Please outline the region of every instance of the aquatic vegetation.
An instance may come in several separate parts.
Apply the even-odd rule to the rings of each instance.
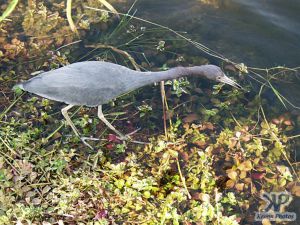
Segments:
[[[0,64],[5,70],[1,71],[1,101],[0,126],[0,224],[200,224],[253,224],[254,214],[266,205],[260,198],[261,193],[288,191],[295,197],[300,197],[299,178],[299,165],[295,156],[300,145],[298,135],[300,117],[283,108],[280,101],[264,97],[266,85],[262,85],[261,92],[255,92],[242,74],[239,81],[248,92],[193,79],[181,79],[165,82],[165,97],[167,105],[164,111],[158,86],[145,88],[121,97],[112,103],[114,108],[106,107],[104,112],[108,119],[129,133],[141,127],[132,137],[137,140],[150,141],[148,145],[123,144],[114,134],[110,134],[94,115],[93,109],[79,108],[74,111],[72,120],[85,136],[90,135],[101,138],[100,142],[91,142],[95,150],[87,149],[71,132],[62,119],[58,103],[27,94],[13,93],[9,88],[23,77],[28,78],[35,70],[57,68],[82,57],[116,61],[134,67],[140,65],[144,69],[159,70],[178,65],[192,65],[208,63],[207,59],[179,50],[184,43],[167,37],[156,31],[151,33],[149,28],[142,28],[140,24],[131,25],[129,19],[111,31],[102,24],[109,23],[109,14],[84,9],[77,0],[72,2],[73,8],[72,16],[80,34],[90,42],[92,26],[103,27],[105,43],[96,43],[97,52],[83,56],[82,49],[74,46],[57,51],[52,51],[63,45],[72,43],[76,38],[67,23],[64,4],[50,6],[30,0],[31,5],[18,4],[13,13],[20,13],[19,8],[26,9],[22,21],[16,21],[27,35],[36,38],[23,39],[18,36],[11,39],[0,37]],[[223,64],[227,72],[234,76],[249,69],[242,64],[233,66],[229,64]],[[295,71],[287,70],[280,73],[276,70],[277,78],[289,80]],[[16,31],[4,20],[0,27],[8,32]],[[89,5],[97,7],[100,1],[90,0]],[[276,78],[271,75],[265,81],[272,81]],[[168,128],[164,133],[164,121]]]
[[[112,218],[117,223],[123,222],[129,224],[134,221],[143,221],[143,224],[174,224],[187,223],[195,221],[214,224],[239,224],[239,221],[244,220],[243,210],[257,210],[260,205],[257,199],[261,191],[271,191],[280,190],[288,184],[290,191],[298,195],[299,191],[293,184],[294,176],[288,167],[279,163],[285,160],[283,155],[277,152],[286,152],[288,144],[284,132],[278,125],[271,123],[269,127],[263,122],[252,131],[247,123],[234,126],[230,129],[220,129],[218,124],[208,122],[188,123],[183,123],[184,132],[172,134],[175,141],[168,141],[164,136],[160,136],[145,147],[130,148],[125,151],[109,150],[114,152],[102,154],[100,149],[87,155],[74,149],[66,144],[56,142],[45,148],[37,142],[43,128],[30,129],[20,132],[20,126],[25,126],[11,118],[10,126],[1,127],[1,133],[3,150],[1,154],[1,207],[8,210],[0,218],[1,222],[16,220],[47,221],[51,223],[59,221],[89,221],[94,220],[108,223]],[[108,156],[115,153],[117,157],[123,158],[121,162],[117,162]],[[49,107],[48,103],[39,102],[43,108]],[[272,138],[268,129],[272,129],[276,136]],[[80,123],[84,128],[87,123]],[[5,148],[4,143],[12,148]],[[186,190],[191,195],[189,200]],[[184,178],[187,190],[183,185]],[[12,193],[8,195],[3,193]]]

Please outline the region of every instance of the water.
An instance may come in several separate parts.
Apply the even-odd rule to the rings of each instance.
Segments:
[[[168,27],[177,31],[186,31],[188,37],[203,44],[233,61],[237,63],[243,63],[250,67],[268,68],[278,66],[295,67],[300,66],[300,1],[298,0],[233,0],[169,0],[165,1],[157,0],[138,0],[133,8],[137,10],[136,16],[149,20]],[[296,106],[300,106],[300,83],[294,74],[295,80],[291,83],[286,83],[282,82],[275,84],[277,89]],[[120,10],[126,11],[134,1],[126,1],[125,6]],[[190,48],[188,51],[201,55],[201,50]],[[270,91],[272,98],[278,98]],[[216,63],[213,58],[209,58],[211,62]]]
[[[134,8],[138,10],[136,15],[180,31],[187,31],[190,37],[204,44],[236,62],[243,62],[248,65],[259,67],[271,67],[280,65],[284,66],[295,67],[300,65],[300,0],[271,0],[267,1],[257,0],[190,0],[186,1],[178,0],[170,0],[166,1],[156,0],[139,0],[136,4]]]

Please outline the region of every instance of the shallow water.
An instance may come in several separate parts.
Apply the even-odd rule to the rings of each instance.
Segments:
[[[178,0],[170,0],[166,1],[156,0],[138,0],[134,8],[138,10],[136,15],[180,31],[187,31],[191,38],[204,44],[236,62],[243,62],[248,65],[263,67],[269,67],[281,65],[292,67],[298,66],[300,62],[300,1],[296,0],[287,0],[283,1],[279,0],[264,1],[260,0],[190,0],[186,1]],[[133,2],[131,1],[128,6]]]
[[[165,1],[157,0],[132,0],[126,2],[120,10],[125,13],[135,1],[132,11],[136,10],[136,16],[149,20],[168,27],[179,32],[187,32],[186,36],[202,44],[219,53],[223,56],[237,63],[243,63],[249,67],[267,68],[279,66],[294,67],[300,66],[300,0],[268,0],[190,0],[186,1],[178,0],[169,0]],[[280,82],[275,84],[279,91],[296,106],[300,107],[300,82],[297,75],[291,75],[296,79],[291,83]],[[191,51],[193,55],[203,56],[202,52],[198,49],[192,47],[183,51]],[[204,55],[213,63],[218,63],[215,58]],[[278,98],[270,91],[271,98]]]

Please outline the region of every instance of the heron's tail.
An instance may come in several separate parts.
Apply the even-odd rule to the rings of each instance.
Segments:
[[[12,89],[15,90],[20,89],[24,90],[24,88],[23,83],[19,83],[15,85],[14,85]]]

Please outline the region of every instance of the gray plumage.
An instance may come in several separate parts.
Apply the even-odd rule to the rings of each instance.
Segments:
[[[98,106],[98,117],[112,130],[119,135],[121,140],[125,140],[129,138],[124,135],[113,127],[105,118],[102,112],[102,105],[119,96],[146,85],[165,80],[191,75],[203,77],[216,81],[226,83],[239,88],[239,85],[225,75],[219,67],[212,65],[208,65],[189,67],[177,67],[166,71],[152,72],[145,72],[135,71],[120,65],[107,62],[92,61],[80,62],[68,65],[61,68],[40,74],[30,79],[14,86],[24,90],[55,101],[64,102],[69,105],[62,109],[62,113],[68,123],[72,128],[75,134],[80,137],[79,133],[66,112],[75,105]],[[85,142],[86,138],[80,138],[84,143],[91,148],[89,144]]]

